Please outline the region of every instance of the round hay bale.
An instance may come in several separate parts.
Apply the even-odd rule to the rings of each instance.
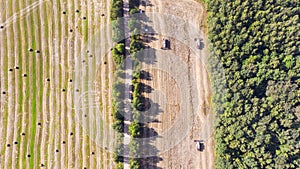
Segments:
[[[81,61],[84,63],[85,63],[85,60]]]
[[[40,53],[40,51],[38,50],[36,50],[36,53]]]
[[[9,71],[12,72],[14,70],[10,68]]]
[[[89,55],[90,58],[94,57],[92,56],[94,55]]]
[[[62,141],[62,144],[66,144],[66,141]]]
[[[14,68],[18,70],[20,68],[17,66]]]
[[[29,52],[33,52],[33,49],[31,48],[28,49]]]
[[[70,29],[70,32],[73,32],[73,29]]]
[[[49,82],[50,82],[50,78],[47,78],[46,81]]]
[[[23,74],[23,77],[27,77],[27,74]]]
[[[73,132],[71,132],[70,135],[71,137],[73,134]]]
[[[5,95],[7,93],[4,91],[1,93]]]
[[[43,167],[46,165],[42,164],[39,166]]]
[[[65,92],[67,90],[63,89],[62,88],[62,92]]]
[[[10,147],[12,145],[8,144],[7,143],[7,147]]]
[[[14,144],[18,144],[17,140],[16,142],[15,140]]]
[[[105,60],[104,62],[105,66],[107,63]]]
[[[79,92],[81,90],[77,89],[76,88],[76,92]]]
[[[25,136],[26,134],[24,132],[20,135]]]
[[[76,12],[77,13],[81,12],[77,9]]]
[[[72,79],[70,79],[69,82],[72,82]]]
[[[90,154],[94,155],[96,153],[93,152]]]
[[[104,14],[100,15],[103,17],[106,15]]]
[[[0,26],[0,29],[3,29],[4,27],[5,26]]]
[[[29,154],[26,156],[29,158],[32,156]]]
[[[38,125],[41,126],[41,123],[39,122],[38,121]]]
[[[58,151],[60,150],[56,149],[56,153],[60,152]]]
[[[66,11],[64,11],[61,13],[65,15],[66,13]]]
[[[86,17],[83,17],[83,20],[86,20]]]

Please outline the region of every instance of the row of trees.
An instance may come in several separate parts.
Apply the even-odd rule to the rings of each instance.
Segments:
[[[124,62],[126,50],[125,49],[125,43],[124,39],[125,35],[124,28],[124,20],[122,19],[123,15],[123,0],[113,0],[111,10],[111,17],[113,32],[113,40],[116,44],[112,50],[112,54],[114,62],[117,67],[116,78],[120,79],[124,71]],[[123,168],[123,162],[124,160],[122,155],[124,150],[123,144],[124,122],[124,113],[125,84],[119,80],[117,80],[113,86],[113,110],[112,115],[114,120],[113,125],[113,129],[118,132],[116,138],[117,140],[117,145],[115,149],[114,156],[114,160],[116,164],[116,168],[119,169]],[[133,84],[132,115],[133,120],[129,127],[129,133],[132,138],[129,145],[130,156],[134,156],[139,153],[140,147],[140,143],[133,138],[142,137],[142,124],[139,123],[140,113],[139,111],[143,108],[143,99],[140,88],[140,74],[138,68],[138,61],[133,57],[134,63],[134,73],[132,82]],[[137,26],[139,26],[139,22],[135,17],[131,17],[128,24],[131,35],[130,52],[132,56],[134,56],[136,52],[143,48],[142,42],[140,40],[138,34],[136,36]],[[130,0],[130,14],[138,13],[138,7],[139,5],[137,0]],[[141,168],[140,164],[140,160],[135,158],[131,158],[129,162],[131,169],[137,169]]]
[[[123,103],[125,84],[117,80],[113,84],[112,92],[113,98],[113,110],[112,114],[113,118],[113,122],[112,126],[116,133],[116,148],[115,146],[113,157],[116,164],[115,169],[123,169],[124,167],[123,162],[124,160],[122,155],[124,150],[123,144],[124,120],[124,101]],[[123,14],[123,0],[112,0],[112,3],[110,11],[111,14],[110,17],[112,25],[113,35],[113,40],[116,44],[112,50],[112,54],[113,60],[117,68],[117,72],[122,71],[121,68],[124,62],[125,56],[125,44],[123,39],[122,41],[122,37],[124,37],[124,23],[122,22]],[[117,73],[116,73],[116,80],[119,78]]]
[[[215,134],[216,168],[300,168],[300,162],[300,92],[299,88],[300,78],[300,52],[299,29],[300,1],[296,0],[287,1],[283,0],[235,0],[231,1],[225,0],[209,0],[207,4],[209,19],[209,39],[212,45],[210,49],[212,54],[210,58],[212,79],[214,83],[215,94],[214,96],[215,110],[218,114]]]
[[[132,84],[133,88],[132,95],[132,118],[133,120],[129,127],[129,132],[132,138],[129,145],[130,153],[131,156],[134,157],[139,153],[140,153],[140,143],[134,139],[142,136],[142,124],[138,123],[140,122],[140,111],[142,110],[144,103],[142,92],[140,89],[141,78],[140,77],[139,62],[133,57],[131,58],[135,60],[135,63]],[[130,0],[129,3],[131,17],[130,17],[128,25],[130,32],[131,30],[131,35],[130,52],[132,56],[135,56],[136,52],[140,51],[143,47],[143,45],[137,34],[137,30],[139,30],[140,24],[139,20],[133,15],[138,12],[139,2],[138,0]],[[131,158],[130,161],[130,168],[133,169],[140,169],[141,167],[141,163],[140,159],[136,158]]]

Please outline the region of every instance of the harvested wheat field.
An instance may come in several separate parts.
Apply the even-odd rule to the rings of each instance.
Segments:
[[[110,88],[113,78],[110,78],[114,71],[113,63],[108,55],[100,57],[100,53],[96,53],[95,48],[87,49],[92,45],[87,45],[88,39],[92,38],[100,29],[109,23],[109,12],[110,0],[81,1],[77,0],[21,0],[0,0],[0,60],[0,88],[1,92],[0,101],[0,168],[113,168],[112,154],[105,150],[104,146],[97,146],[96,139],[89,139],[89,125],[89,114],[83,114],[94,110],[83,109],[89,104],[101,103],[101,114],[108,124],[111,119],[110,113],[111,109]],[[84,101],[75,98],[85,96],[85,91],[95,90],[94,86],[107,92],[101,96],[88,96],[94,98]],[[76,78],[76,69],[80,69],[81,73],[85,73],[84,77],[92,77],[97,69],[98,79],[87,79],[83,82]],[[108,31],[98,36],[109,42],[111,38],[110,32]],[[75,110],[76,99],[83,106]],[[86,118],[86,124],[78,122],[81,117]],[[88,84],[91,80],[96,80],[97,84],[93,86]],[[105,126],[100,123],[96,126],[100,129],[105,130]],[[100,66],[95,64],[101,60],[107,63]]]

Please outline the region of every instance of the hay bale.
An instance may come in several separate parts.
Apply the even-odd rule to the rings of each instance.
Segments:
[[[23,77],[27,77],[27,74],[23,74]]]
[[[50,78],[47,78],[46,81],[49,82],[50,82]]]
[[[39,122],[38,121],[38,125],[41,126],[41,123]]]
[[[10,68],[9,71],[12,72],[14,70]]]
[[[43,167],[46,165],[42,164],[39,166]]]
[[[12,145],[8,144],[7,143],[7,147],[10,147]]]
[[[62,92],[65,92],[67,90],[63,89],[62,88]]]
[[[77,13],[81,12],[77,9],[76,12]]]
[[[14,68],[18,70],[20,68],[17,66]]]
[[[94,155],[96,153],[93,152],[90,154]]]
[[[5,26],[0,26],[0,29],[3,29],[4,27]]]
[[[13,143],[17,145],[19,143],[16,141]]]
[[[66,141],[62,141],[62,144],[66,144]]]
[[[72,82],[72,79],[70,79],[69,82]]]
[[[73,132],[71,132],[70,135],[71,137],[73,134]]]
[[[70,32],[73,32],[73,29],[70,29]]]
[[[100,15],[103,17],[106,15],[104,14]]]
[[[4,91],[1,93],[5,95],[7,93]]]
[[[89,55],[89,57],[93,57],[93,55]]]
[[[38,50],[36,50],[36,53],[40,53],[40,51]]]
[[[31,48],[28,49],[29,52],[33,52],[33,49]]]
[[[32,156],[29,154],[26,156],[29,158]]]
[[[81,61],[84,63],[85,63],[85,60]]]
[[[66,11],[64,11],[61,13],[65,15],[66,13]]]
[[[83,17],[83,20],[86,20],[86,17]]]
[[[79,89],[76,89],[76,92],[79,92]]]
[[[25,136],[26,134],[24,132],[20,135]]]
[[[60,150],[56,149],[56,153],[60,152],[58,151]]]

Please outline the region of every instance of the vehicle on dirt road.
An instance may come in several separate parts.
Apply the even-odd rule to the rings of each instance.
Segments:
[[[167,39],[163,39],[162,41],[162,45],[161,49],[170,49],[170,41]]]
[[[198,49],[202,50],[204,47],[204,43],[202,38],[195,38],[196,44],[197,49]]]
[[[194,140],[195,143],[196,141],[196,148],[197,150],[202,152],[204,149],[204,142],[201,140]]]

